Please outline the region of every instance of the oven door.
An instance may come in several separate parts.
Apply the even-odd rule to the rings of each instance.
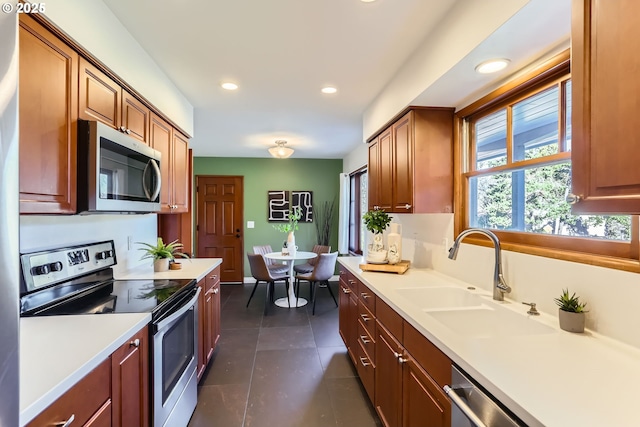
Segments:
[[[197,379],[198,319],[197,302],[200,291],[200,287],[196,287],[185,295],[172,311],[162,318],[152,321],[154,333],[153,340],[153,410],[155,427],[172,426],[186,426],[195,408],[197,401]]]

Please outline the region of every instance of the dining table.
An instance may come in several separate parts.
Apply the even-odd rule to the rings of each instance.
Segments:
[[[290,285],[288,289],[287,297],[280,298],[274,301],[276,306],[286,308],[292,308],[305,306],[309,302],[305,299],[296,297],[294,289],[294,265],[295,261],[312,259],[318,256],[315,252],[297,251],[296,252],[284,255],[280,252],[273,252],[265,254],[264,257],[276,261],[286,262],[289,269]]]

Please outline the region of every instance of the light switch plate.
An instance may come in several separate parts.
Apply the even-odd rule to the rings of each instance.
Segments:
[[[252,229],[255,228],[255,224],[254,221],[247,221],[247,227],[248,229]]]

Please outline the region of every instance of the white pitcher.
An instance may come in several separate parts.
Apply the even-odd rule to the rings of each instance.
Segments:
[[[397,223],[390,223],[390,232],[387,236],[387,241],[388,251],[387,258],[390,264],[396,264],[401,261],[402,257],[402,243],[401,228],[401,224]]]

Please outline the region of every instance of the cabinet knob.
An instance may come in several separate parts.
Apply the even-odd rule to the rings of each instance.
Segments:
[[[571,193],[566,196],[566,202],[570,204],[571,205],[578,203],[581,199],[581,197],[572,193]]]
[[[217,294],[219,292],[219,288],[215,288],[213,291],[213,294]]]
[[[132,133],[131,132],[131,130],[127,128],[126,130],[125,128],[125,133],[128,134]]]
[[[126,133],[126,127],[124,126],[120,126],[119,129],[119,131],[123,132],[121,133]]]
[[[405,206],[405,209],[409,210],[407,209],[411,209],[412,205],[410,204],[405,204],[404,208]]]
[[[140,345],[140,340],[138,339],[136,339],[132,341],[128,344],[132,347],[139,347]]]
[[[75,414],[72,414],[66,421],[58,422],[54,423],[53,426],[60,427],[67,427],[71,425],[71,424],[75,419]]]

